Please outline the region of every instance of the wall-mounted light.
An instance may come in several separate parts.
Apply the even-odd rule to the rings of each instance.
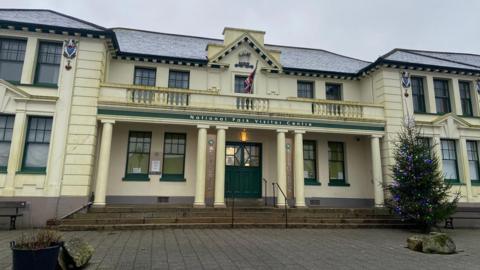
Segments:
[[[246,142],[247,140],[247,134],[246,129],[243,129],[240,134],[240,139],[242,142]]]

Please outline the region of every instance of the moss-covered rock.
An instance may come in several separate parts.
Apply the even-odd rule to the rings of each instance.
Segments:
[[[77,269],[82,267],[86,265],[92,256],[94,251],[94,248],[83,240],[79,238],[74,238],[69,240],[64,243],[62,251],[59,258],[59,263],[62,269]]]
[[[407,239],[407,247],[412,250],[422,252],[423,248],[423,243],[425,236],[423,235],[413,235]]]
[[[456,246],[452,239],[447,235],[445,233],[441,233],[433,232],[435,233],[431,233],[426,237],[424,239],[422,248],[422,252],[427,253],[447,254],[451,254],[456,252]]]

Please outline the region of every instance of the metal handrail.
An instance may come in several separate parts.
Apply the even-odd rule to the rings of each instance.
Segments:
[[[276,182],[272,184],[275,186],[275,184],[283,196],[285,200],[284,211],[285,209],[285,228],[288,228],[288,202],[287,197],[286,195],[278,184],[278,182],[277,184]]]
[[[86,208],[88,209],[93,203],[94,202],[88,202],[88,203],[84,205],[77,209],[76,209],[61,217],[60,220],[66,219],[67,218],[81,211]]]
[[[266,207],[267,205],[267,180],[264,178],[262,178],[262,180],[264,183],[264,203]]]
[[[273,207],[277,206],[276,205],[276,196],[275,187],[275,183],[272,183],[272,194],[273,198],[272,196],[273,200],[272,200],[273,202]]]
[[[231,228],[234,228],[234,216],[235,210],[234,212],[235,208],[235,190],[236,192],[235,187],[237,185],[234,185],[234,187],[232,191],[232,199],[231,216]]]

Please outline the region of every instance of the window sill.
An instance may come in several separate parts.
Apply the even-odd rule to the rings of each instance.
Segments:
[[[33,83],[31,84],[27,83],[13,82],[11,81],[9,82],[17,86],[35,87],[37,87],[42,88],[40,87],[47,88],[54,88],[58,89],[58,85],[56,84],[37,83]]]
[[[480,186],[480,181],[476,180],[472,180],[474,181],[471,181],[471,185],[474,186]]]
[[[142,175],[127,175],[122,178],[123,181],[150,181],[149,175],[145,174],[146,175],[140,174]]]
[[[5,166],[0,166],[0,174],[4,174],[7,173],[7,167]]]
[[[21,170],[16,172],[16,174],[27,174],[42,175],[46,175],[46,171],[45,169],[41,170],[29,169],[23,169]]]
[[[319,186],[321,185],[320,181],[319,181],[316,179],[304,179],[304,185],[309,186]]]
[[[330,180],[330,183],[329,181],[328,186],[344,187],[348,187],[351,185],[344,180]]]
[[[160,181],[165,182],[186,182],[186,180],[184,176],[182,175],[162,175],[162,178],[161,176]]]
[[[464,185],[466,184],[464,183],[462,183],[458,180],[454,179],[445,179],[445,182],[451,185],[457,186]]]
[[[27,84],[29,85],[24,84],[24,86],[38,87],[51,88],[58,88],[58,85],[57,84],[41,83],[34,83],[32,84]]]

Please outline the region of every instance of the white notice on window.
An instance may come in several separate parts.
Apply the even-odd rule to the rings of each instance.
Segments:
[[[304,178],[309,178],[309,172],[308,171],[304,171]]]
[[[160,160],[152,160],[151,163],[151,172],[158,173],[160,172]]]
[[[138,173],[137,174],[142,172],[141,168],[134,168],[136,167],[132,168],[132,172],[134,173]]]

